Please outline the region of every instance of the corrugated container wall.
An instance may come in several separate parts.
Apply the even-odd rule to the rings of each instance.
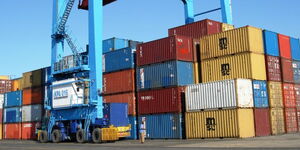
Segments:
[[[4,80],[0,79],[0,94],[7,93],[7,92],[11,92],[12,88],[12,81],[10,80]]]
[[[283,108],[284,104],[283,106],[283,98],[282,87],[282,83],[280,82],[275,82],[269,81],[268,84],[268,88],[269,100],[269,104],[271,108]]]
[[[39,70],[35,70],[30,72],[23,73],[23,88],[36,87],[41,86],[42,84],[43,69],[37,69]]]
[[[297,120],[298,122],[297,121],[298,125],[298,131],[300,131],[300,108],[298,106],[297,111]]]
[[[135,93],[133,92],[129,92],[131,93],[126,93],[110,95],[104,95],[103,98],[103,102],[106,103],[127,103],[128,105],[128,114],[131,115],[136,115],[136,100]]]
[[[4,123],[14,123],[21,122],[22,120],[22,114],[21,107],[13,107],[9,108],[5,108],[3,113],[4,113],[3,117],[4,121]]]
[[[21,139],[22,135],[21,128],[21,123],[15,123],[13,124],[5,124],[3,125],[4,127],[3,131],[4,135],[4,139],[14,139],[16,140]]]
[[[281,58],[281,64],[282,80],[284,82],[293,83],[294,81],[293,73],[292,60],[287,59],[283,58]]]
[[[293,38],[291,36],[290,41],[291,48],[292,58],[293,60],[297,60],[300,61],[300,44],[299,39]]]
[[[285,129],[286,133],[293,133],[298,131],[297,115],[297,111],[296,108],[285,108],[284,110],[285,118],[284,116],[285,120]]]
[[[103,93],[106,94],[118,93],[127,92],[131,92],[135,91],[135,70],[131,69],[130,70],[126,70],[118,72],[110,73],[103,75]]]
[[[40,121],[42,120],[41,116],[42,118],[42,112],[43,108],[42,105],[28,105],[26,106],[22,106],[22,122],[35,122]]]
[[[125,48],[119,50],[113,51],[103,54],[102,67],[104,73],[106,73],[123,70],[128,69],[133,69],[135,65],[135,52],[133,49],[129,48]]]
[[[280,56],[283,58],[289,59],[293,58],[291,56],[291,54],[290,39],[290,38],[291,37],[287,36],[281,34],[278,34],[279,48],[280,52]]]
[[[269,108],[255,108],[254,111],[255,127],[255,135],[258,136],[267,136],[271,134],[270,116],[270,112]]]
[[[178,36],[173,36],[165,38],[149,42],[138,45],[137,50],[136,56],[137,58],[137,66],[141,66],[156,63],[173,60],[189,61],[193,61],[193,42],[191,38],[190,37]]]
[[[22,123],[21,131],[22,133],[22,139],[25,140],[36,140],[37,136],[36,138],[36,128],[40,127],[40,122],[32,122],[28,123]]]
[[[186,88],[185,93],[186,107],[186,111],[190,112],[193,111],[197,111],[205,109],[231,108],[240,108],[244,107],[249,108],[253,107],[253,98],[252,85],[252,81],[247,79],[238,79],[236,80],[226,80],[214,82],[205,83],[201,84],[189,85]]]
[[[0,123],[0,140],[4,139],[3,138],[3,131],[2,133],[3,129],[3,125],[4,124]]]
[[[223,56],[227,55],[240,53],[245,52],[252,52],[262,54],[264,53],[263,41],[262,34],[262,30],[254,27],[247,26],[245,27],[239,28],[225,32],[220,33],[204,37],[200,39],[200,52],[201,60]]]
[[[118,127],[123,126],[127,126],[129,125],[128,112],[128,104],[122,103],[104,103],[103,110],[103,112],[106,116],[107,114],[107,118],[109,121],[109,125],[112,125]],[[126,112],[125,114],[123,113]]]
[[[296,83],[300,84],[300,61],[293,61],[292,64],[293,69],[293,73],[294,83]]]
[[[294,86],[295,92],[296,106],[297,107],[299,107],[300,109],[300,84],[295,84]]]
[[[173,28],[172,28],[168,30],[169,36],[176,35],[180,35],[187,36],[193,38],[200,38],[204,36],[218,33],[222,32],[222,26],[220,22],[213,21],[213,20],[206,19],[201,21],[200,21],[177,27]]]
[[[176,87],[174,88],[168,88],[164,89],[152,90],[138,92],[138,113],[139,115],[146,114],[168,113],[180,113],[182,110],[181,93],[184,92],[184,88],[180,87]]]
[[[271,130],[273,135],[280,134],[281,134],[285,133],[285,129],[284,116],[284,112],[283,108],[271,108],[270,111],[270,116],[271,126],[272,130]]]
[[[168,61],[170,62],[161,63],[137,68],[137,89],[140,90],[157,88],[161,87],[178,86],[182,86],[195,83],[194,82],[194,77],[193,64],[192,62],[172,61]]]
[[[131,125],[130,137],[127,138],[129,139],[133,139],[134,140],[138,139],[138,134],[137,130],[138,132],[137,125],[138,127],[137,118],[136,116],[128,116],[129,120],[129,122]]]
[[[266,64],[267,80],[270,81],[276,81],[281,82],[282,78],[281,73],[281,68],[280,57],[270,56],[267,55],[265,56]]]
[[[278,37],[277,33],[271,31],[265,30],[263,32],[264,42],[265,54],[267,55],[279,57],[280,56],[279,52]]]
[[[43,91],[44,93],[43,89],[44,91],[43,87],[37,87],[33,88],[29,88],[23,89],[23,105],[41,104],[42,104],[44,99],[42,98],[44,98],[43,93],[44,95]]]
[[[283,88],[283,103],[285,108],[292,108],[296,107],[296,102],[295,93],[294,84],[285,83],[284,82],[282,86],[283,86],[282,90]]]
[[[264,55],[260,54],[248,53],[241,53],[243,54],[239,54],[231,56],[221,57],[217,59],[210,59],[202,61],[201,65],[202,73],[202,82],[206,82],[222,80],[240,78],[242,78],[260,80],[266,80],[265,58]]]
[[[22,91],[15,91],[13,92],[5,93],[4,103],[4,107],[10,107],[21,106],[22,104]]]
[[[139,122],[141,122],[141,120],[144,116],[146,119],[146,138],[153,139],[181,139],[183,138],[182,131],[182,115],[180,114],[166,113],[164,114],[144,115],[139,116]]]
[[[253,93],[254,107],[257,108],[265,108],[269,107],[268,97],[268,93],[267,82],[265,81],[257,80],[253,80]]]
[[[190,112],[186,113],[185,117],[186,117],[185,121],[186,125],[186,136],[188,139],[203,138],[227,138],[240,137],[238,138],[254,137],[255,135],[254,122],[253,109],[226,109],[224,110],[205,111],[199,112]]]
[[[23,82],[22,78],[17,78],[19,79],[13,79],[12,82],[12,91],[16,91],[21,90],[23,89],[23,85],[22,87]]]

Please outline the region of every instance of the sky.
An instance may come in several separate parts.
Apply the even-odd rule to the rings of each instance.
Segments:
[[[0,75],[10,75],[14,78],[22,76],[22,73],[48,66],[50,66],[51,56],[51,42],[52,0],[7,0],[1,2],[0,9]],[[165,37],[169,28],[179,26],[184,24],[184,9],[181,0],[117,0],[117,1],[104,7],[103,39],[114,37],[123,38],[145,42]],[[300,37],[300,0],[232,0],[233,24],[238,27],[249,25],[277,32],[283,34],[298,38]],[[72,11],[69,19],[67,25],[76,44],[80,47],[84,48],[88,41],[87,28],[88,22],[87,11],[79,10],[75,6]],[[194,12],[198,13],[213,9],[220,7],[220,0],[194,0]],[[217,11],[206,15],[196,17],[196,21],[208,18],[214,20],[221,21],[221,12]],[[78,0],[75,3],[77,6]]]

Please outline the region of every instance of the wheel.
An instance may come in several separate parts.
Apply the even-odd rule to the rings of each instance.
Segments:
[[[60,130],[56,129],[54,131],[53,129],[52,135],[52,139],[53,143],[57,143],[61,142],[62,135],[61,134]]]
[[[76,141],[79,143],[84,143],[85,141],[85,131],[83,129],[79,129],[76,133]]]
[[[43,131],[40,132],[39,140],[41,143],[45,143],[48,142],[48,132],[43,130]]]
[[[99,128],[95,128],[92,133],[92,139],[94,143],[101,143],[102,141],[102,130]]]

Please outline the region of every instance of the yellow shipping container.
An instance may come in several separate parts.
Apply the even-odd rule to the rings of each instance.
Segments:
[[[234,28],[234,26],[229,24],[223,23],[222,24],[222,32],[229,31],[229,30],[233,30]]]
[[[227,109],[223,110],[204,111],[200,112],[187,112],[185,121],[186,125],[186,136],[188,139],[201,138],[227,138],[238,137],[242,138],[253,137],[255,136],[254,122],[253,109]]]
[[[284,114],[283,108],[271,108],[270,111],[271,124],[272,132],[273,135],[280,134],[286,133],[285,132],[284,115],[283,112]]]
[[[23,88],[37,87],[42,85],[42,69],[37,69],[39,70],[35,70],[30,72],[23,73]]]
[[[3,129],[3,125],[4,124],[0,123],[0,140],[4,139],[3,138],[3,132],[1,131],[3,131],[2,127]]]
[[[195,84],[198,84],[199,82],[199,77],[200,79],[199,72],[199,66],[197,62],[196,62],[192,65],[194,65],[194,76]]]
[[[21,90],[24,88],[22,86],[23,82],[22,78],[17,78],[19,79],[13,79],[12,82],[12,91],[16,91]]]
[[[207,82],[223,80],[241,78],[260,80],[266,80],[265,58],[263,54],[247,53],[242,53],[240,54],[239,54],[223,57],[205,60],[201,62],[201,72],[202,82]]]
[[[282,87],[282,83],[280,82],[275,82],[269,81],[268,84],[268,88],[269,100],[269,104],[271,108],[282,108],[284,107],[283,102]]]
[[[9,80],[10,78],[10,76],[4,75],[0,75],[0,79],[5,80]]]
[[[200,52],[201,60],[212,58],[229,55],[231,54],[235,54],[243,52],[251,52],[263,54],[264,52],[263,39],[262,35],[262,31],[261,29],[248,26],[240,28],[236,29],[235,29],[220,33],[207,36],[204,37],[200,39]]]

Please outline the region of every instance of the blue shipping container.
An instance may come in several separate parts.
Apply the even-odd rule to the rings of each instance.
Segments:
[[[6,93],[5,92],[4,107],[12,107],[21,106],[22,104],[22,91],[20,90],[21,91],[17,91]]]
[[[267,82],[266,81],[258,80],[253,80],[253,93],[254,107],[257,108],[265,108],[269,107],[268,96]]]
[[[4,123],[15,123],[20,122],[22,121],[21,108],[22,107],[13,107],[9,108],[4,108]]]
[[[109,52],[103,54],[103,72],[106,73],[122,70],[135,68],[134,67],[135,65],[135,50],[134,50],[131,48],[126,48],[118,50]]]
[[[109,39],[103,40],[103,53],[106,53],[107,52],[116,50],[129,47],[133,49],[136,49],[137,44],[141,43],[141,42],[124,39],[116,38],[111,38]]]
[[[177,61],[171,61],[167,62],[155,64],[154,64],[137,68],[137,86],[138,90],[145,89],[149,89],[162,87],[177,86],[182,86],[195,83],[194,82],[194,76],[193,63],[189,62]]]
[[[265,30],[263,32],[264,42],[265,54],[272,56],[279,56],[279,52],[278,37],[277,33]]]
[[[103,114],[104,112],[104,117],[108,119],[109,120],[109,124],[118,127],[123,126],[127,126],[129,125],[128,112],[128,104],[126,103],[105,103],[104,105]]]
[[[137,124],[137,117],[135,116],[128,116],[129,118],[129,122],[131,126],[131,133],[130,131],[131,136],[127,138],[130,139],[134,139],[134,140],[138,139]]]
[[[292,59],[294,60],[296,60],[300,61],[300,44],[299,39],[293,38],[291,36],[290,41],[292,55]]]
[[[144,117],[146,118],[146,138],[155,139],[182,139],[183,135],[182,129],[183,124],[182,119],[182,115],[180,114],[167,113],[165,114],[145,115],[143,115],[139,116],[139,124],[141,121],[143,116]]]
[[[300,61],[293,61],[292,65],[293,69],[294,81],[294,83],[300,84]]]

